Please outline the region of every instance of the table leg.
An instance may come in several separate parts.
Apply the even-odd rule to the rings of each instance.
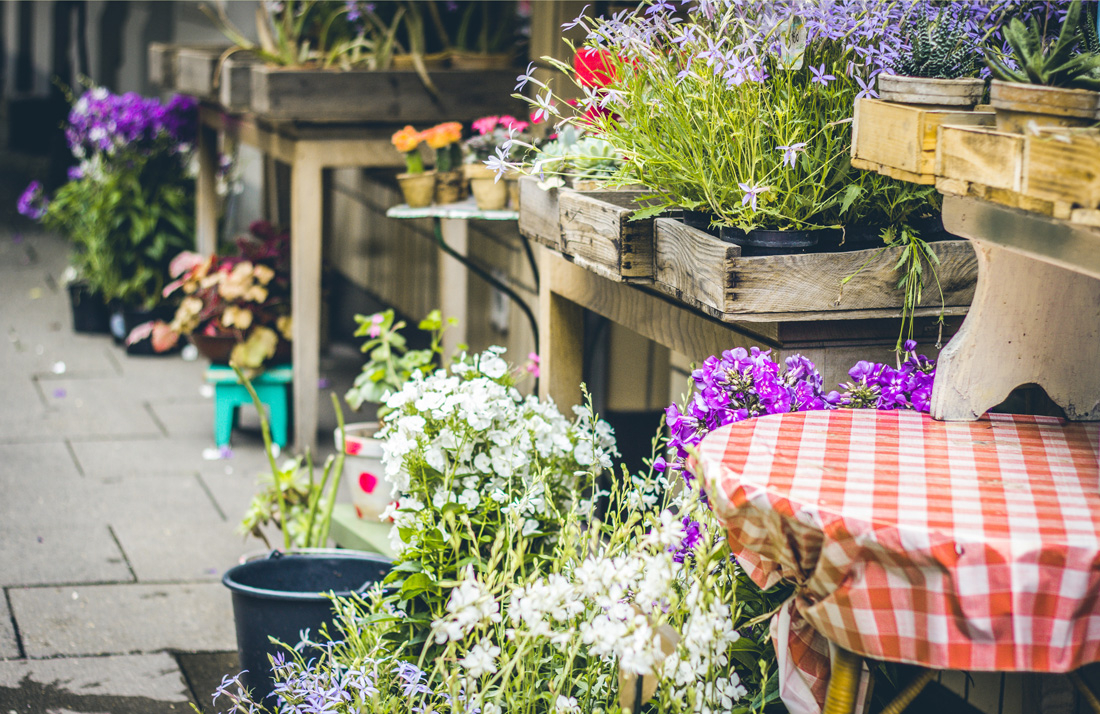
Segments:
[[[1092,712],[1096,714],[1100,714],[1100,701],[1088,685],[1077,671],[1068,672],[1068,677],[1072,683],[1080,693],[1082,697],[1088,705]]]
[[[443,335],[443,354],[445,359],[457,354],[459,344],[468,344],[468,330],[471,317],[468,307],[469,283],[469,270],[456,259],[440,251],[439,256],[439,296],[443,318],[454,317],[458,320],[457,324],[447,328]],[[443,241],[456,252],[462,255],[468,255],[468,221],[464,219],[440,219]]]
[[[831,670],[824,707],[823,714],[853,714],[855,709],[863,663],[862,657],[839,647],[834,647],[835,652],[831,664]]]
[[[555,292],[555,274],[550,264],[557,257],[547,248],[540,248],[541,264],[538,312],[540,369],[539,396],[552,398],[563,413],[570,414],[569,407],[581,402],[580,384],[583,378],[583,307]]]
[[[196,217],[196,251],[203,255],[213,254],[217,250],[218,233],[216,179],[218,167],[218,131],[200,121],[198,129],[197,146],[198,170],[195,205]]]
[[[322,233],[322,165],[309,157],[309,151],[301,151],[305,156],[292,164],[291,191],[291,297],[293,321],[293,388],[294,400],[295,446],[298,450],[315,449],[318,418],[318,406]]]

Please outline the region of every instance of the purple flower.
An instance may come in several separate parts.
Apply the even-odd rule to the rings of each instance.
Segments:
[[[585,18],[585,14],[589,6],[586,4],[582,9],[576,18],[571,21],[562,24],[561,28],[563,31],[572,29],[582,24]]]
[[[696,547],[702,539],[702,529],[701,524],[686,516],[681,519],[686,532],[679,548],[669,548],[670,552],[674,552],[673,560],[678,563],[683,563],[685,559],[691,555]]]
[[[876,98],[879,96],[874,87],[875,82],[874,75],[865,81],[856,74],[855,80],[860,89],[856,96],[857,99],[862,98]]]
[[[753,187],[746,183],[739,182],[738,185],[745,193],[742,200],[742,205],[750,204],[752,211],[757,211],[757,199],[760,193],[767,191],[769,187],[763,186]]]
[[[834,75],[825,73],[824,63],[823,63],[817,67],[810,66],[810,70],[813,76],[811,81],[822,85],[826,85],[837,78]]]
[[[18,200],[17,209],[20,214],[37,221],[42,219],[46,213],[48,204],[41,184],[37,181],[32,181],[27,187]]]
[[[782,164],[794,168],[797,158],[796,154],[800,151],[804,150],[808,142],[798,142],[791,145],[780,145],[775,148],[784,152]]]

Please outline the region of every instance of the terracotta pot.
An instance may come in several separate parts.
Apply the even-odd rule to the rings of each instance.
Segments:
[[[971,109],[980,102],[985,88],[985,81],[980,78],[968,78],[948,79],[915,77],[886,74],[878,74],[878,97],[885,101],[942,108],[959,109]]]
[[[1030,121],[1035,121],[1037,125],[1070,127],[1091,125],[1100,120],[1100,92],[1090,90],[1062,88],[994,80],[991,84],[990,102],[996,114],[997,130],[1019,133],[1023,133]]]
[[[213,364],[228,365],[232,351],[238,342],[237,338],[232,335],[219,335],[211,336],[193,332],[188,338],[195,346],[199,353]],[[267,360],[264,364],[269,366],[289,363],[291,359],[291,343],[280,337],[273,357]]]
[[[470,180],[470,189],[474,196],[477,207],[481,210],[503,210],[507,204],[508,198],[508,187],[506,182],[502,179],[498,181],[497,172],[478,162],[464,165],[463,170],[466,179]]]
[[[498,70],[510,68],[512,61],[511,54],[483,54],[453,50],[450,54],[450,65],[452,69],[469,70]]]
[[[513,178],[503,179],[507,185],[510,209],[516,211],[520,211],[520,192],[518,180]]]
[[[463,173],[459,170],[442,172],[436,171],[435,198],[435,203],[440,204],[445,204],[454,203],[460,201],[465,197]]]
[[[435,171],[429,171],[416,174],[403,173],[396,175],[406,203],[409,207],[416,208],[430,206],[435,194],[437,176]]]

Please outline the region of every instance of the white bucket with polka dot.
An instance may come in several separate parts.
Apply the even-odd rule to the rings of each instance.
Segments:
[[[352,501],[359,517],[368,520],[377,521],[391,501],[391,483],[386,479],[383,465],[381,461],[382,453],[381,442],[373,438],[380,427],[378,422],[365,422],[345,425],[346,437],[344,447],[345,456],[343,479],[347,484],[352,496]],[[340,435],[338,429],[335,433],[336,442],[339,448]]]

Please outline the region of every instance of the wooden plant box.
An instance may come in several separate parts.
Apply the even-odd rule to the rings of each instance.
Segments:
[[[900,276],[894,269],[900,249],[875,249],[862,251],[755,257],[741,257],[739,248],[672,218],[655,219],[656,275],[654,286],[664,292],[719,319],[730,321],[761,321],[897,317],[900,313],[903,295],[896,287]],[[968,240],[956,240],[930,243],[941,264],[937,268],[947,315],[964,314],[973,297],[977,273],[977,258]],[[926,287],[917,314],[939,314],[941,299],[934,283]],[[842,287],[841,280],[859,271],[859,275]]]
[[[181,49],[177,52],[175,89],[182,93],[206,99],[216,99],[218,94],[215,84],[215,75],[220,57],[229,48],[221,47],[190,47]]]
[[[944,110],[865,98],[856,101],[854,110],[852,148],[852,165],[858,169],[871,170],[898,179],[920,184],[932,185],[936,179],[935,166],[938,128],[943,125],[992,126],[995,120],[994,112]]]
[[[148,76],[149,83],[166,90],[174,89],[176,54],[181,46],[171,43],[151,42],[147,48]]]
[[[630,217],[640,206],[634,201],[645,192],[633,190],[603,191],[592,192],[564,191],[558,195],[561,252],[572,257],[575,263],[610,280],[621,282],[650,283],[654,275],[654,218],[631,222]]]
[[[1100,226],[1100,133],[1090,129],[1042,127],[1037,136],[1003,132],[988,128],[944,127],[941,131],[937,162],[937,187],[943,194],[976,198],[1092,227]]]
[[[537,179],[530,176],[521,176],[518,181],[519,185],[520,202],[518,229],[521,234],[531,240],[557,251],[561,253],[563,244],[559,213],[559,197],[561,193],[569,193],[572,189],[562,188],[554,188],[547,190],[539,188]]]
[[[238,52],[229,56],[221,65],[217,90],[219,103],[227,111],[235,113],[245,112],[251,110],[251,74],[252,66],[260,60],[248,52]]]
[[[468,122],[485,115],[518,111],[518,100],[512,98],[515,73],[512,69],[479,71],[457,70],[430,71],[430,77],[440,93],[440,98],[433,97],[423,85],[418,74],[411,70],[350,70],[290,69],[257,64],[251,68],[251,103],[254,113],[274,121],[331,122],[369,121],[396,124],[413,123],[419,128],[445,121]]]

